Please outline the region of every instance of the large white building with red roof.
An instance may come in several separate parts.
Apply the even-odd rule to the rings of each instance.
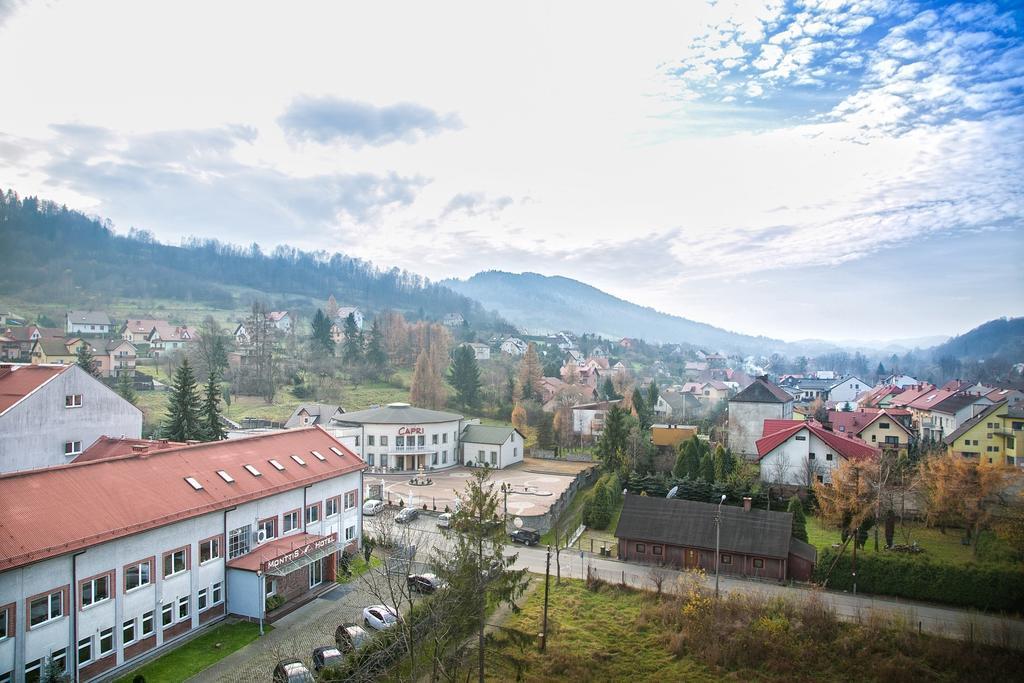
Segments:
[[[863,441],[828,431],[819,423],[813,420],[764,420],[763,436],[756,441],[761,481],[778,486],[810,486],[815,482],[831,483],[831,473],[839,464],[841,460],[860,460],[878,458],[878,449]]]
[[[361,544],[362,460],[318,426],[240,439],[136,452],[50,468],[0,475],[0,499],[4,502],[0,528],[0,682],[30,679],[49,658],[75,676],[71,680],[88,681],[112,676],[147,655],[231,614],[249,618],[264,617],[266,596],[282,595],[286,607],[311,599],[334,581],[338,552]]]
[[[141,436],[143,416],[141,411],[108,387],[74,364],[63,365],[0,364],[0,473],[68,464],[102,436],[137,438]]]

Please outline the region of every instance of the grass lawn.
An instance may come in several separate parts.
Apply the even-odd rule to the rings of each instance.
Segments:
[[[378,568],[381,564],[381,558],[372,555],[368,564],[360,553],[350,563],[349,567],[352,573],[349,577],[341,573],[336,580],[337,583],[342,584],[349,583],[358,579],[363,574],[373,568]]]
[[[115,683],[129,683],[137,675],[143,675],[147,683],[176,683],[193,676],[256,639],[260,633],[258,624],[239,622],[228,624],[223,624],[177,648],[144,666],[118,679]],[[272,630],[272,626],[264,625],[265,630]]]
[[[602,543],[612,546],[617,544],[614,532],[622,510],[622,500],[614,506],[611,521],[606,530],[587,529],[581,537],[581,546],[589,550],[590,540],[593,538],[595,553]],[[579,526],[582,519],[582,510],[585,494],[591,490],[594,484],[578,491],[570,504],[559,517],[559,526],[568,534],[572,534]],[[554,531],[549,531],[542,535],[541,545],[554,544]]]
[[[962,544],[963,532],[959,529],[947,529],[945,535],[937,528],[930,528],[919,522],[906,522],[904,531],[897,523],[894,539],[897,544],[906,543],[907,531],[911,542],[915,542],[926,551],[920,555],[939,562],[959,565],[989,561],[999,561],[1002,553],[1001,542],[988,532],[982,536],[982,544],[976,557],[974,545],[967,546]],[[842,542],[839,530],[825,528],[818,517],[807,515],[808,541],[820,550],[828,549],[832,544]],[[874,552],[874,528],[872,528],[863,552]],[[884,546],[884,529],[879,528],[879,544]]]
[[[515,661],[523,667],[523,681],[575,680],[580,681],[710,681],[716,678],[708,668],[689,659],[676,657],[665,648],[664,635],[659,630],[639,623],[641,614],[647,609],[652,599],[642,592],[621,592],[613,588],[595,592],[588,591],[580,580],[565,580],[557,587],[552,579],[549,598],[549,635],[546,654],[539,653],[533,641],[521,648],[499,630],[493,647],[499,652],[489,652],[487,666],[488,680],[501,681],[517,680]],[[541,630],[544,592],[542,587],[531,594],[518,614],[511,615],[502,625],[525,634],[536,634]]]

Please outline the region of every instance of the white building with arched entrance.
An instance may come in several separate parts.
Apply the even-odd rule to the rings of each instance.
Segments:
[[[460,439],[466,419],[458,414],[414,407],[407,403],[392,403],[383,406],[336,416],[334,422],[339,429],[339,438],[359,454],[373,471],[386,472],[414,472],[424,470],[449,468],[460,464]]]

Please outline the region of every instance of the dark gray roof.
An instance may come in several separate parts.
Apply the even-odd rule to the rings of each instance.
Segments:
[[[793,402],[793,397],[788,393],[776,385],[763,378],[757,378],[746,388],[730,399],[730,402],[782,403]]]
[[[462,442],[499,445],[504,444],[516,430],[512,427],[491,426],[479,425],[468,425],[463,432],[462,438]]]
[[[292,428],[306,426],[313,424],[325,425],[329,423],[332,417],[336,415],[341,416],[345,411],[340,405],[336,405],[317,403],[307,403],[298,405],[284,425],[285,428]],[[312,422],[305,424],[301,421],[299,415],[302,410],[314,418]]]
[[[962,425],[947,436],[943,438],[943,443],[951,447],[955,440],[959,438],[965,433],[1000,409],[1005,407],[1005,402],[1000,402],[987,407],[975,417],[965,421]]]
[[[82,324],[110,325],[111,321],[107,313],[100,311],[69,311],[67,315],[71,323]]]
[[[959,393],[948,397],[931,407],[931,411],[936,411],[951,415],[964,408],[977,402],[985,397],[977,394]]]
[[[685,500],[627,494],[615,534],[619,538],[707,549],[715,549],[716,534],[714,519],[718,505]],[[722,514],[720,547],[722,551],[755,556],[786,558],[791,548],[792,513],[754,509],[747,511],[740,507],[722,505]]]
[[[790,554],[816,564],[816,548],[808,543],[791,536],[790,543]]]
[[[463,419],[463,415],[414,407],[405,403],[393,403],[387,405],[356,412],[347,413],[336,421],[346,424],[404,424],[435,423],[455,421]]]

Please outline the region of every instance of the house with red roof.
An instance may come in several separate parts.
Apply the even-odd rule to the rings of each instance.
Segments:
[[[794,397],[763,376],[757,378],[746,388],[731,398],[728,404],[728,444],[733,452],[750,460],[754,460],[758,457],[756,442],[762,432],[764,421],[768,419],[776,419],[789,420],[793,418]]]
[[[831,473],[842,460],[857,460],[876,459],[879,455],[878,449],[859,439],[829,431],[816,421],[779,420],[765,426],[765,433],[756,443],[761,480],[769,485],[809,487],[815,482],[831,483]]]
[[[857,438],[865,442],[886,450],[893,450],[900,454],[906,455],[912,442],[917,436],[909,425],[909,411],[891,411],[867,408],[855,411],[828,411],[829,424],[833,432]]]

